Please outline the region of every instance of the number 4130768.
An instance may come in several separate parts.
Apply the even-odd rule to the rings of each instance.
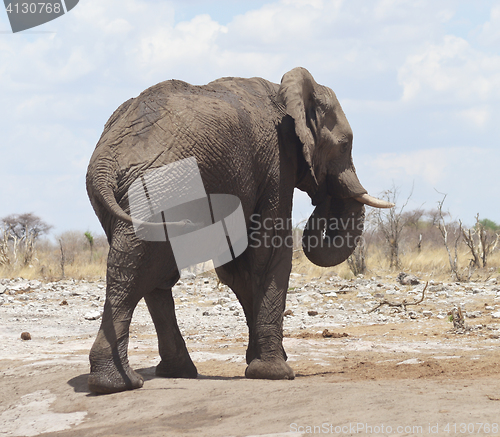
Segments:
[[[61,3],[40,3],[34,2],[26,3],[26,2],[21,4],[17,3],[9,3],[6,8],[8,13],[14,13],[18,14],[20,13],[27,14],[44,13],[53,13],[57,14],[61,12]]]

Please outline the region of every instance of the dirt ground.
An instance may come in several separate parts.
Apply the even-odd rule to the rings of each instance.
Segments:
[[[498,335],[487,329],[492,320],[488,313],[473,321],[485,327],[458,334],[452,331],[449,320],[430,317],[388,319],[382,323],[373,322],[333,325],[319,314],[301,327],[285,322],[285,348],[297,378],[292,381],[270,381],[248,380],[244,379],[246,338],[241,327],[231,327],[235,335],[209,335],[199,340],[186,326],[186,342],[200,375],[197,380],[165,379],[154,377],[154,370],[158,360],[155,335],[150,323],[133,323],[129,348],[131,365],[146,379],[143,389],[108,395],[93,395],[87,390],[88,354],[99,325],[98,319],[71,329],[71,322],[31,319],[32,340],[24,341],[19,338],[20,329],[28,324],[14,318],[3,319],[0,352],[0,436],[196,436],[217,437],[244,436],[375,435],[379,436],[454,435],[500,435],[500,352]],[[467,302],[470,312],[491,303],[493,297],[477,294]],[[322,323],[334,337],[322,337]],[[425,308],[437,312],[430,301]],[[343,303],[360,299],[346,297]]]

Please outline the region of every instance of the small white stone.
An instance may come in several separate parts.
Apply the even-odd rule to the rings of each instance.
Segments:
[[[97,320],[101,318],[103,313],[101,311],[97,311],[91,311],[85,314],[84,317],[87,320]]]

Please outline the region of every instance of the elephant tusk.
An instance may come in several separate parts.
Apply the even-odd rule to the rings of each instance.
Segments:
[[[371,206],[375,208],[392,208],[396,205],[394,203],[379,199],[372,196],[366,193],[362,195],[354,198],[356,199],[356,200],[363,204]]]

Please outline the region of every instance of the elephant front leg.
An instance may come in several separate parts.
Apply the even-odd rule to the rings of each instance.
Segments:
[[[286,301],[286,294],[291,266],[291,249],[281,248],[281,250],[273,249],[272,259],[264,275],[255,275],[253,297],[254,295],[253,310],[253,326],[250,332],[250,342],[254,356],[246,369],[245,376],[252,379],[294,379],[294,372],[286,362],[287,357],[283,347],[283,317]]]
[[[174,378],[197,378],[197,370],[190,357],[177,323],[175,312],[175,308],[171,289],[157,289],[145,296],[145,300],[154,323],[158,337],[159,349],[161,360],[156,369],[156,375],[161,377]]]

